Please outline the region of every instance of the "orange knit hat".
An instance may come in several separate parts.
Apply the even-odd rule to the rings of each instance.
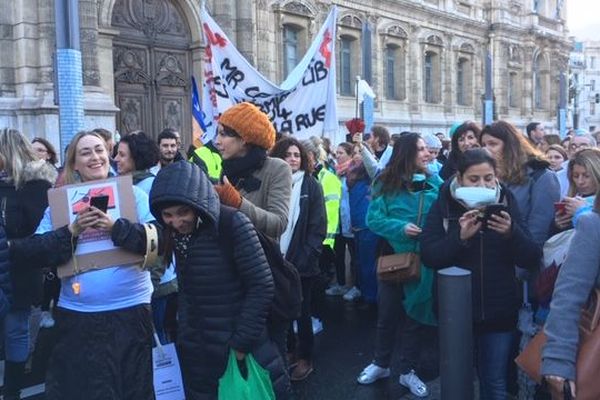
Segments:
[[[231,107],[222,114],[219,119],[219,123],[232,129],[247,143],[256,145],[267,150],[271,148],[274,144],[276,135],[275,130],[267,115],[262,112],[257,106],[248,102],[242,102]]]

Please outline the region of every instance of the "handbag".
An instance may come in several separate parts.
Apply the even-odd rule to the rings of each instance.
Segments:
[[[421,264],[420,259],[420,254],[416,253],[417,243],[415,239],[414,250],[411,252],[378,256],[377,262],[377,275],[379,280],[387,282],[402,283],[419,280]],[[424,198],[423,191],[420,195],[417,225],[420,225],[421,221]]]
[[[580,337],[576,363],[576,383],[578,400],[600,400],[600,380],[598,380],[598,371],[600,371],[600,331],[598,327],[600,319],[600,289],[594,288],[585,306],[582,310],[579,326]],[[517,364],[531,379],[541,384],[542,380],[541,372],[542,356],[542,351],[547,339],[543,329],[531,340],[515,360]]]

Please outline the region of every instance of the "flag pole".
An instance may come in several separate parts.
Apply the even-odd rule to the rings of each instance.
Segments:
[[[356,77],[355,90],[356,101],[355,108],[355,118],[358,118],[359,116],[359,93],[358,88],[359,82],[361,78],[358,74]]]

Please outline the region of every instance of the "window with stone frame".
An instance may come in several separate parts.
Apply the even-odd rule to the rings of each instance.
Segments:
[[[507,89],[508,91],[507,95],[508,99],[508,106],[514,108],[520,107],[519,106],[520,93],[520,89],[519,82],[520,84],[519,75],[517,71],[509,71],[508,76],[508,85]]]
[[[541,54],[537,54],[534,58],[532,72],[533,72],[533,99],[534,109],[542,110],[547,108],[547,99],[549,96],[549,69],[545,57]]]
[[[355,89],[355,78],[360,72],[362,67],[361,42],[361,36],[362,22],[358,17],[351,15],[346,15],[340,20],[338,25],[337,60],[337,79],[338,93],[343,96],[350,96],[354,95]]]
[[[385,89],[386,98],[390,100],[405,100],[405,70],[404,49],[395,44],[388,44],[385,49],[384,63],[385,79]]]
[[[296,26],[288,24],[283,26],[283,48],[284,72],[286,79],[300,60],[302,56],[299,51],[299,33],[300,29]]]
[[[465,106],[470,106],[472,103],[473,92],[472,85],[473,76],[472,69],[472,63],[470,57],[464,56],[460,56],[458,59],[456,73],[456,101],[458,105]]]
[[[426,51],[423,60],[423,100],[427,103],[439,103],[441,100],[441,86],[440,55],[433,51]]]

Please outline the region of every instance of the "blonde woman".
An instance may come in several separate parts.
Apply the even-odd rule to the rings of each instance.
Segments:
[[[57,174],[55,168],[43,160],[39,160],[27,138],[15,129],[5,128],[0,131],[0,164],[1,168],[0,187],[0,212],[4,217],[7,237],[9,241],[26,237],[34,232],[47,206],[47,190],[52,186]],[[41,267],[46,266],[42,263],[35,264],[26,259],[21,263],[12,262],[10,272],[14,297],[12,306],[4,324],[4,335],[6,359],[4,374],[4,398],[18,398],[23,383],[25,363],[29,355],[29,317],[32,304],[41,301],[42,283]]]
[[[51,357],[46,380],[46,398],[54,400],[87,398],[92,399],[116,398],[133,400],[154,398],[152,374],[152,327],[150,309],[152,286],[149,271],[143,271],[137,266],[114,265],[103,269],[90,271],[63,278],[60,296],[56,312],[57,341]],[[51,267],[63,264],[71,258],[80,234],[90,228],[110,232],[115,245],[126,244],[129,250],[138,251],[146,245],[129,239],[132,231],[143,229],[137,222],[145,223],[154,220],[150,213],[147,194],[134,185],[133,190],[135,198],[138,221],[131,222],[123,218],[113,221],[108,214],[95,207],[90,207],[80,212],[74,221],[69,225],[53,230],[51,216],[52,210],[47,208],[34,236],[26,239],[11,241],[11,257],[15,260],[28,260]],[[90,182],[108,178],[110,165],[107,145],[103,138],[94,132],[79,132],[72,140],[68,149],[65,166],[65,183]]]

